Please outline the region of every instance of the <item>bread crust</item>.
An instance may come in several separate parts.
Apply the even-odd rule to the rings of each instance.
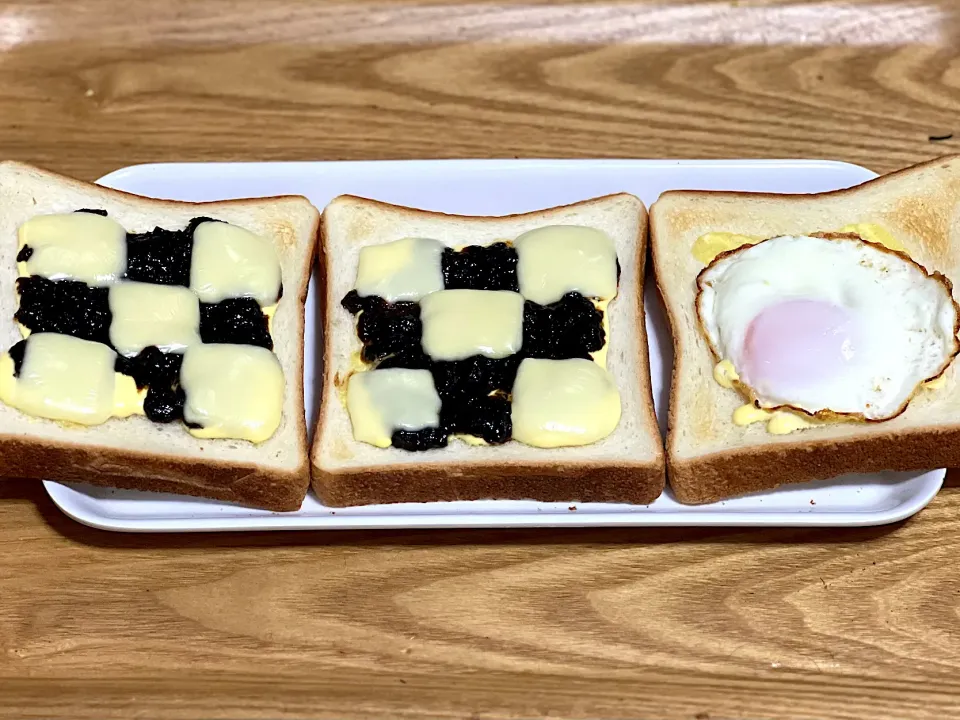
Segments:
[[[664,468],[651,464],[603,464],[529,463],[525,464],[475,464],[445,467],[384,466],[373,471],[363,470],[332,472],[314,466],[314,488],[323,503],[335,507],[374,504],[494,499],[533,500],[545,502],[614,502],[644,505],[653,502],[662,492],[664,485]]]
[[[96,486],[187,495],[247,505],[275,511],[296,511],[301,506],[309,485],[309,465],[306,459],[292,472],[263,468],[251,463],[231,463],[219,461],[200,461],[184,457],[84,445],[73,445],[34,440],[27,436],[3,435],[0,439],[0,474],[5,476],[89,483]]]
[[[840,198],[855,194],[866,186],[876,188],[894,182],[924,169],[953,162],[960,161],[960,154],[948,154],[882,175],[853,186],[825,192],[808,194],[800,193],[791,194],[725,190],[712,191],[708,190],[686,190],[676,189],[664,191],[657,200],[676,195],[725,197],[764,198],[789,203],[796,201],[801,202],[808,201],[813,198]]]
[[[851,473],[918,470],[930,467],[930,458],[936,458],[939,466],[960,467],[960,427],[939,429],[920,429],[908,432],[891,432],[870,436],[828,440],[823,439],[759,448],[749,446],[690,459],[667,456],[670,486],[677,500],[686,504],[701,504],[714,502],[736,496],[802,482],[831,478]]]
[[[538,500],[544,502],[620,502],[647,505],[660,495],[665,485],[665,463],[658,436],[658,451],[655,457],[638,460],[627,458],[567,461],[546,459],[544,453],[559,452],[530,448],[533,457],[527,461],[480,462],[462,457],[447,464],[390,464],[330,470],[322,464],[321,445],[324,432],[325,403],[338,403],[336,377],[337,363],[329,330],[333,308],[339,303],[328,280],[336,272],[345,270],[336,266],[337,258],[327,251],[328,217],[325,211],[321,219],[319,263],[324,299],[324,386],[312,453],[313,488],[322,501],[331,506],[488,499]],[[639,323],[638,336],[642,351],[636,359],[636,371],[642,380],[642,403],[640,409],[646,427],[657,428],[649,377],[649,363],[644,322],[642,289],[647,251],[647,214],[641,203],[641,219],[636,240],[637,298]],[[495,217],[462,216],[397,206],[354,196],[343,196],[337,199],[361,203],[370,208],[385,210],[413,219],[429,217],[483,224],[603,203],[623,193],[528,213]]]
[[[296,298],[298,336],[295,340],[295,377],[286,379],[286,393],[292,393],[295,410],[293,420],[299,446],[289,450],[301,454],[296,467],[289,470],[259,465],[254,462],[199,458],[84,443],[61,442],[29,436],[29,425],[25,425],[22,432],[0,434],[0,475],[82,482],[104,487],[174,493],[238,503],[278,511],[298,510],[309,487],[309,460],[306,450],[307,431],[303,403],[303,329],[305,304],[319,229],[319,213],[313,207],[314,217],[305,242],[304,261],[297,277],[284,279],[284,297]],[[0,172],[25,173],[49,182],[51,186],[81,191],[92,198],[117,199],[134,203],[151,214],[170,209],[196,208],[197,215],[216,213],[218,209],[241,207],[259,208],[294,201],[301,210],[308,201],[299,195],[199,203],[152,199],[91,184],[21,163],[8,161],[0,164]],[[126,420],[112,418],[103,428]],[[25,422],[49,422],[29,419]]]
[[[851,202],[851,216],[858,215],[855,198],[865,191],[888,190],[899,182],[911,182],[914,176],[937,168],[950,169],[960,160],[960,154],[939,158],[886,175],[850,188],[812,195],[789,195],[727,191],[666,191],[650,209],[650,229],[655,281],[669,321],[673,338],[675,362],[672,370],[668,418],[667,457],[669,483],[676,498],[682,503],[699,504],[714,502],[743,494],[773,489],[782,485],[830,478],[850,473],[917,470],[933,467],[960,466],[960,424],[940,425],[878,431],[885,421],[858,424],[871,427],[871,433],[824,438],[816,429],[802,432],[803,440],[758,445],[745,440],[743,445],[691,457],[683,457],[677,450],[680,419],[681,387],[684,379],[687,333],[680,315],[685,309],[670,302],[670,289],[665,282],[673,253],[690,251],[688,246],[678,251],[670,245],[669,232],[662,228],[664,200],[765,200],[778,208],[768,212],[787,215],[795,211],[792,206],[805,205],[824,200]],[[952,288],[958,278],[935,272]],[[740,231],[735,225],[715,230]],[[714,383],[716,392],[731,392]],[[951,202],[960,206],[960,195]],[[695,283],[697,277],[691,276],[688,282]],[[911,262],[927,267],[911,257]]]

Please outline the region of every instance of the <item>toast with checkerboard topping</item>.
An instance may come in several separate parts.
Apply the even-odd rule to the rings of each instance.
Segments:
[[[646,210],[635,196],[620,194],[519,215],[496,217],[444,215],[347,195],[335,199],[323,210],[319,269],[324,279],[324,388],[312,453],[314,489],[327,505],[494,499],[532,499],[542,501],[651,503],[664,485],[663,449],[652,404],[642,294],[646,249]]]
[[[281,197],[192,204],[145,198],[74,180],[15,162],[0,163],[0,335],[0,474],[81,482],[110,487],[177,493],[287,511],[298,509],[310,484],[303,402],[303,314],[320,213],[303,197]]]

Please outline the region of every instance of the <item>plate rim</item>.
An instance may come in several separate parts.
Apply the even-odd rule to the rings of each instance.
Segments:
[[[70,484],[49,480],[42,481],[50,497],[62,512],[77,522],[102,530],[139,533],[328,530],[507,529],[566,527],[862,527],[886,525],[907,519],[927,506],[941,489],[946,475],[946,468],[928,470],[922,475],[937,475],[927,481],[924,492],[914,494],[906,501],[886,511],[803,512],[799,511],[744,512],[739,510],[632,512],[609,513],[571,512],[567,514],[542,514],[526,512],[483,515],[446,514],[422,515],[335,516],[334,510],[329,518],[280,513],[242,518],[210,518],[132,519],[84,515],[73,502],[70,493],[77,492]],[[219,506],[211,500],[210,507]]]

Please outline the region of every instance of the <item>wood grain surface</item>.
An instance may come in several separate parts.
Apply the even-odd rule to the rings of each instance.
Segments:
[[[915,520],[876,530],[764,530],[664,529],[254,534],[159,537],[111,534],[82,527],[58,513],[37,482],[0,481],[0,718],[171,718],[406,717],[455,718],[943,718],[960,716],[960,495],[954,475],[946,488]],[[883,172],[960,148],[960,4],[951,1],[777,2],[605,2],[200,0],[36,2],[0,3],[0,153],[90,180],[121,166],[150,161],[529,156],[682,157],[823,157],[853,161]]]

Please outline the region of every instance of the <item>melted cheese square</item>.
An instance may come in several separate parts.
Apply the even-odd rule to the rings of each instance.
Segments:
[[[430,427],[438,427],[441,401],[437,393],[431,373],[427,370],[393,368],[355,373],[350,377],[347,389],[347,406],[355,439],[381,448],[390,447],[393,432],[397,430],[415,431]]]
[[[24,264],[25,274],[42,276],[54,280],[67,279],[80,281],[93,286],[106,286],[117,280],[126,269],[126,230],[111,218],[91,213],[77,212],[66,214],[44,215],[32,218],[19,227],[19,241],[21,246],[28,246],[33,252]]]
[[[190,289],[194,291],[202,302],[216,303],[229,298],[252,297],[262,306],[268,306],[277,302],[281,286],[281,267],[275,248],[270,241],[242,228],[222,222],[212,221],[198,224],[194,232],[191,260]]]
[[[521,361],[512,392],[512,409],[513,439],[535,447],[548,448],[591,444],[607,436],[617,427],[622,412],[619,393],[610,373],[591,360],[582,359],[550,360],[528,358]]]
[[[128,357],[134,356],[147,346],[156,346],[163,351],[180,351],[199,342],[199,302],[196,294],[184,287],[135,282],[123,282],[110,288],[109,295],[109,304],[112,315],[110,330],[110,341],[120,354]]]
[[[542,305],[558,302],[567,292],[579,292],[582,296],[604,300],[611,300],[617,294],[617,258],[613,240],[602,231],[582,226],[549,226],[530,231],[517,238],[514,244],[518,254],[517,273],[520,293],[527,299]]]
[[[284,392],[284,379],[282,369],[276,356],[264,348],[246,345],[218,344],[203,344],[189,347],[185,352],[180,374],[180,382],[185,394],[184,421],[201,427],[190,427],[189,432],[198,438],[236,438],[258,443],[266,440],[273,435],[281,423]]]
[[[8,354],[3,354],[0,372],[0,400],[32,416],[96,426],[110,418],[114,410],[115,380],[114,366],[116,355],[112,349],[100,343],[52,333],[33,333],[27,342],[19,377],[13,377],[14,363]]]
[[[492,358],[502,358],[518,352],[522,346],[523,328],[523,298],[518,293],[507,291],[485,291],[458,289],[435,292],[421,299],[420,303],[423,332],[421,342],[424,351],[434,360],[449,361],[462,360],[477,354]]]
[[[361,248],[355,289],[360,296],[380,296],[389,302],[416,301],[429,294],[444,289],[441,258],[444,247],[438,240],[421,238],[406,238],[400,240]]]

